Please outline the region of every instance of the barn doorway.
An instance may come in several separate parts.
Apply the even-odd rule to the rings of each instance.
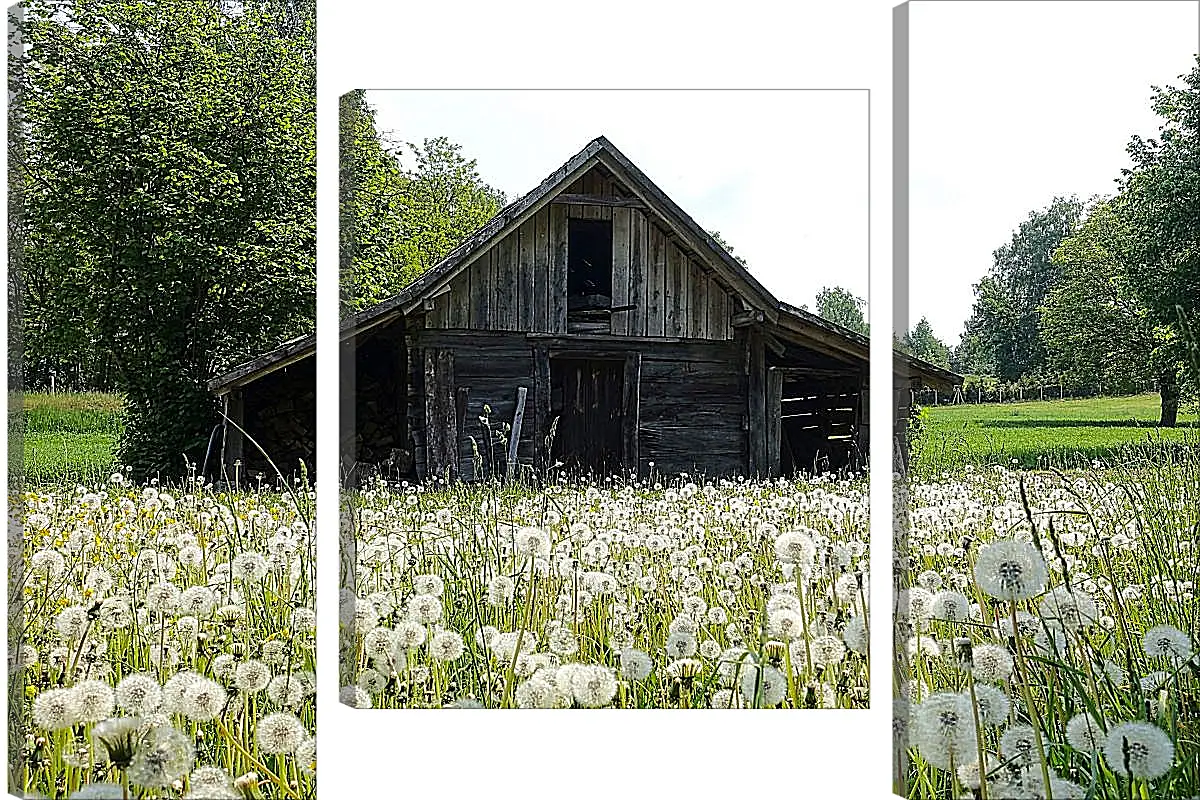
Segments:
[[[567,471],[600,474],[618,472],[626,462],[625,451],[626,363],[624,359],[608,358],[551,357],[550,361],[551,415],[559,418],[551,453],[553,459],[562,462]]]

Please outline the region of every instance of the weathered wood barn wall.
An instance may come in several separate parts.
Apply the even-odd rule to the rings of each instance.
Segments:
[[[211,465],[210,476],[223,480],[256,483],[259,475],[268,486],[276,483],[276,467],[285,480],[291,480],[303,470],[311,477],[315,474],[316,434],[316,369],[308,336],[282,346],[211,381],[209,387],[220,399],[222,412],[235,424],[224,426],[218,457]]]
[[[506,473],[513,468],[541,471],[554,464],[598,473],[637,472],[767,475],[865,466],[869,437],[868,344],[865,338],[779,301],[604,137],[592,142],[529,193],[511,204],[401,293],[342,322],[342,463],[351,476],[366,464],[397,477],[473,479]],[[521,428],[511,452],[505,426]]]

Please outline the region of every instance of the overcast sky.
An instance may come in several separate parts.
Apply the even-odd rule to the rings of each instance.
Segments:
[[[782,300],[813,308],[815,294],[824,286],[839,285],[866,299],[868,290],[868,111],[865,91],[368,91],[367,99],[377,110],[377,127],[401,140],[419,142],[426,137],[445,136],[462,145],[467,156],[477,159],[481,178],[513,199],[529,191],[593,139],[603,134],[706,230],[716,230],[746,259],[754,276]]]
[[[1030,2],[937,2],[918,0],[910,5],[911,178],[910,325],[927,315],[941,339],[956,344],[973,302],[972,286],[990,269],[993,251],[1010,241],[1012,233],[1032,210],[1046,208],[1055,196],[1113,194],[1121,169],[1130,163],[1125,150],[1132,134],[1157,135],[1158,118],[1151,109],[1152,85],[1180,85],[1178,77],[1192,69],[1200,35],[1196,1]]]

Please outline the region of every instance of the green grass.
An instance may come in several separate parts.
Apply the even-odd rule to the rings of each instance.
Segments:
[[[105,476],[116,466],[117,447],[123,431],[122,398],[117,395],[97,393],[72,394],[27,394],[24,398],[25,424],[24,442],[25,478],[37,483],[53,483],[69,481],[86,481]]]
[[[1159,429],[1159,398],[1155,393],[1127,397],[928,407],[921,413],[925,430],[917,442],[916,469],[918,473],[938,471],[964,465],[1013,464],[1029,468],[1052,466],[1081,466],[1096,460],[1113,461],[1131,446],[1174,447],[1180,443],[1196,441],[1198,426],[1194,410],[1181,412],[1177,429]]]

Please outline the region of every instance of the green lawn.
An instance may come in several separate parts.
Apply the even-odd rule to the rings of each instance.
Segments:
[[[90,480],[107,476],[114,467],[119,440],[123,430],[122,399],[117,395],[94,393],[73,394],[25,394],[24,473],[30,482],[41,483]]]
[[[917,442],[916,468],[918,472],[936,471],[964,464],[1011,464],[1014,458],[1022,467],[1075,466],[1098,459],[1108,462],[1120,459],[1131,446],[1170,448],[1185,441],[1194,445],[1198,439],[1195,409],[1181,410],[1178,428],[1158,429],[1159,397],[1155,393],[1125,397],[928,407],[923,412],[924,433]]]

